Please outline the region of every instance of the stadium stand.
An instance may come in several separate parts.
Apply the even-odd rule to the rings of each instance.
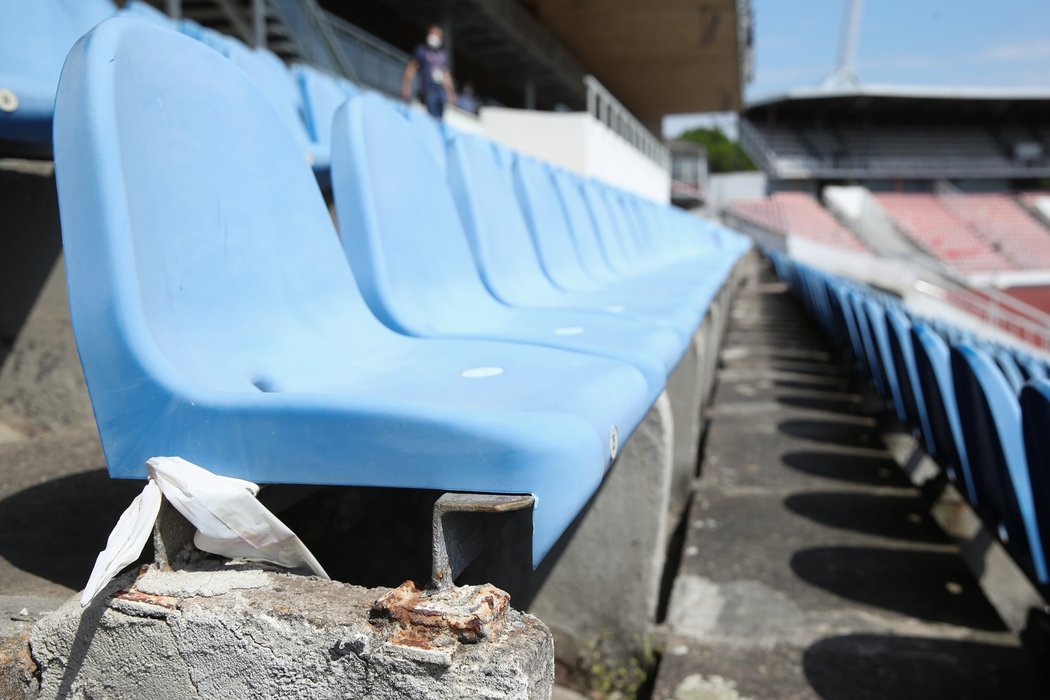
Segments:
[[[853,250],[866,250],[865,246],[847,229],[840,224],[810,195],[793,192],[778,192],[760,200],[744,200],[733,203],[729,209],[731,215],[782,236],[795,235],[832,246]]]
[[[894,298],[793,261],[778,253],[770,253],[781,278],[789,282],[802,303],[832,339],[855,358],[859,367],[866,368],[882,396],[896,404],[898,397],[892,387],[919,387],[919,391],[900,392],[911,407],[899,412],[903,422],[925,437],[929,451],[952,481],[963,480],[960,488],[989,531],[996,534],[1024,572],[1045,592],[1050,581],[1046,564],[1050,502],[1044,470],[1050,443],[1046,432],[1048,384],[1038,377],[1048,369],[1043,359],[981,339],[939,321],[918,317],[901,306]],[[858,343],[845,305],[829,302],[849,294],[865,300],[863,305],[875,319],[882,313],[891,319],[892,333],[872,335],[873,343],[895,359],[875,369],[870,348]],[[891,381],[875,381],[880,372]]]
[[[945,207],[989,244],[1005,259],[1018,269],[1050,269],[1050,232],[1019,206],[1013,198],[1004,194],[945,194],[940,198]]]
[[[74,330],[110,473],[117,477],[142,477],[146,457],[175,453],[225,474],[271,483],[318,483],[537,494],[532,550],[538,562],[593,495],[611,461],[651,406],[683,351],[688,322],[697,322],[749,243],[736,234],[616,192],[616,207],[603,186],[534,164],[583,207],[572,220],[562,209],[561,231],[606,252],[604,273],[592,289],[612,300],[660,280],[660,292],[673,299],[664,325],[616,312],[504,305],[484,285],[524,298],[559,293],[540,267],[499,255],[523,251],[532,239],[522,227],[493,258],[471,250],[452,192],[432,154],[433,132],[374,93],[352,97],[335,116],[332,156],[335,196],[343,235],[342,252],[320,190],[302,154],[313,118],[303,122],[292,74],[256,50],[226,59],[199,41],[141,20],[120,17],[103,23],[74,47],[63,75],[55,119],[56,166]],[[485,202],[479,186],[514,211],[512,180],[491,161],[492,181],[459,179],[460,201]],[[455,157],[479,157],[471,164],[489,168],[492,148],[464,137],[450,141]],[[493,225],[494,212],[478,212],[476,224]],[[647,215],[628,220],[628,205]]]
[[[934,195],[913,193],[877,193],[875,197],[879,203],[895,220],[900,230],[929,253],[933,257],[962,272],[978,272],[1011,270],[1016,268],[988,244],[976,235],[961,221]]]
[[[924,182],[927,190],[931,181],[948,178],[963,180],[1036,180],[1050,173],[1045,134],[1040,132],[1050,106],[1050,95],[1043,92],[942,90],[857,85],[842,89],[801,89],[751,103],[743,112],[740,128],[741,144],[755,162],[768,172],[778,190],[780,181],[832,181],[845,179]]]

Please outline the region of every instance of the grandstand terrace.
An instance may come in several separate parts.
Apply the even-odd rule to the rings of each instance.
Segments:
[[[795,235],[832,246],[849,250],[862,251],[866,248],[852,233],[838,222],[810,195],[803,193],[780,192],[761,200],[741,200],[733,203],[728,212],[729,216],[785,237]]]
[[[773,189],[796,187],[801,183],[834,180],[856,180],[879,183],[878,187],[893,189],[895,183],[929,188],[932,181],[944,179],[993,181],[1016,189],[1050,175],[1050,146],[1044,126],[1050,117],[1050,93],[1021,90],[971,90],[860,85],[839,89],[800,89],[752,103],[741,112],[741,145],[770,174]]]
[[[775,177],[769,198],[735,203],[721,223],[671,205],[700,202],[705,176],[695,148],[675,161],[651,127],[668,111],[738,107],[750,67],[750,6],[746,0],[587,3],[555,0],[380,0],[365,4],[308,0],[0,1],[0,201],[7,220],[0,274],[0,696],[15,698],[514,698],[722,698],[1043,697],[1048,628],[1050,488],[1042,467],[1050,457],[1050,317],[996,289],[1006,279],[1040,280],[1043,201],[916,179],[899,188],[880,180],[819,200],[822,168],[920,171],[921,119],[897,125],[885,152],[863,123],[803,126],[756,118],[743,127],[777,145],[758,159]],[[433,21],[444,27],[448,64],[458,81],[475,80],[484,106],[434,117],[400,87],[410,52]],[[932,158],[949,170],[960,152],[993,170],[1040,162],[1023,109],[1006,106],[1012,120],[986,134],[972,115],[948,124]]]

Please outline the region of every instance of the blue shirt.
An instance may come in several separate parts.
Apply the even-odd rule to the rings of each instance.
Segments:
[[[413,52],[413,58],[417,63],[421,89],[425,96],[436,90],[445,91],[444,81],[447,70],[446,52],[442,49],[433,49],[421,43]]]

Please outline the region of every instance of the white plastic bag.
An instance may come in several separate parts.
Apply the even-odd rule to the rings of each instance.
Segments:
[[[150,535],[159,511],[161,494],[197,529],[193,543],[201,550],[224,556],[266,561],[290,568],[306,567],[325,579],[329,576],[298,537],[255,498],[260,487],[251,482],[217,475],[178,457],[156,457],[147,461],[150,482],[122,515],[97,560],[80,601],[85,607],[122,569],[137,559]]]

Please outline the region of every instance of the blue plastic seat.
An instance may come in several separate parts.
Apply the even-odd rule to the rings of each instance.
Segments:
[[[621,314],[663,323],[676,331],[681,341],[676,354],[680,357],[698,328],[706,308],[666,295],[628,296],[611,291],[571,292],[557,287],[545,273],[513,187],[510,173],[501,166],[489,141],[479,136],[460,135],[450,141],[448,162],[449,180],[479,271],[486,286],[496,298],[511,306],[573,308]],[[503,159],[513,158],[508,152]]]
[[[296,78],[291,71],[277,55],[265,48],[252,48],[231,44],[227,50],[226,56],[253,80],[267,98],[272,108],[278,113],[289,132],[299,145],[307,161],[319,175],[323,185],[327,186],[330,166],[330,147],[328,143],[318,144],[310,136],[301,92]]]
[[[1024,442],[1036,521],[1045,560],[1048,553],[1047,548],[1050,544],[1050,382],[1043,378],[1038,378],[1023,388],[1020,398]]]
[[[882,305],[873,299],[869,299],[864,303],[868,321],[871,327],[875,350],[886,393],[894,408],[899,421],[903,424],[907,424],[908,418],[890,346],[885,312]]]
[[[1015,394],[1019,394],[1026,380],[1012,353],[1001,347],[997,347],[991,350],[991,355],[994,361],[1002,373],[1007,382]]]
[[[921,386],[919,382],[911,334],[911,322],[901,310],[892,308],[885,310],[887,325],[887,335],[898,385],[906,414],[906,422],[923,442],[928,453],[935,456],[936,444],[933,438]]]
[[[607,286],[613,286],[622,293],[635,293],[641,291],[686,299],[702,308],[707,308],[724,283],[742,251],[727,250],[716,256],[710,256],[704,265],[695,260],[687,261],[683,268],[651,270],[637,269],[617,269],[611,265],[601,241],[603,234],[585,198],[580,178],[566,171],[553,169],[552,175],[582,264],[588,275]]]
[[[953,481],[962,480],[964,494],[975,507],[980,507],[982,500],[972,473],[964,444],[953,382],[949,348],[941,336],[931,327],[923,323],[913,324],[911,331],[912,345],[915,355],[917,377],[924,399],[926,414],[935,448],[931,451]]]
[[[866,366],[870,374],[872,382],[878,393],[884,397],[887,395],[880,361],[872,327],[869,321],[864,296],[856,290],[852,290],[847,293],[856,321]]]
[[[331,143],[332,127],[336,111],[348,99],[360,93],[360,89],[352,83],[344,79],[329,75],[307,65],[300,64],[293,66],[292,71],[300,92],[300,101],[303,117],[310,140],[315,173],[324,187],[329,187],[330,181]]]
[[[412,338],[392,332],[371,314],[341,250],[327,207],[296,142],[257,86],[221,55],[182,35],[132,19],[107,20],[74,47],[64,71],[56,111],[56,167],[73,327],[109,470],[116,477],[143,478],[147,457],[176,454],[219,473],[265,483],[307,483],[536,494],[533,557],[538,561],[591,498],[617,449],[610,436],[627,437],[647,410],[652,391],[635,367],[605,358],[524,344]],[[405,195],[401,188],[385,193],[401,206]]]
[[[596,354],[627,361],[640,369],[649,381],[650,401],[641,409],[642,416],[662,390],[680,351],[680,340],[673,330],[608,313],[562,309],[509,307],[494,299],[479,275],[452,195],[421,134],[408,119],[379,95],[365,94],[351,99],[337,114],[333,142],[333,189],[344,249],[372,312],[390,328],[411,335],[511,340]]]
[[[409,104],[400,104],[401,111],[412,125],[413,124],[426,146],[427,152],[437,165],[442,174],[447,174],[446,136],[444,123],[433,117],[428,113]]]
[[[143,0],[132,0],[124,5],[118,13],[123,16],[133,17],[145,21],[170,29],[178,30],[178,21],[170,17],[166,14]]]
[[[117,12],[111,0],[8,0],[0,3],[0,92],[0,141],[20,142],[28,151],[45,155],[51,151],[52,118],[59,78],[66,55],[77,39],[98,23]]]
[[[977,347],[965,343],[951,347],[952,372],[964,444],[983,503],[978,510],[992,529],[996,530],[1023,569],[1041,583],[1049,581],[1040,536],[1035,519],[1035,509],[1022,431],[1020,406],[1016,395],[991,358]]]

